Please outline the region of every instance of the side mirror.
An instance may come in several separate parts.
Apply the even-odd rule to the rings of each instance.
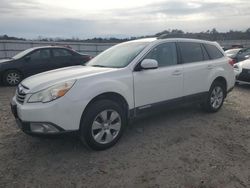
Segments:
[[[144,59],[141,63],[140,65],[142,69],[154,69],[158,68],[158,62],[154,59]]]
[[[27,62],[30,61],[31,57],[29,56],[27,56],[23,59]]]

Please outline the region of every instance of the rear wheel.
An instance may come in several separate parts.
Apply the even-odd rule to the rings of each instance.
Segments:
[[[202,105],[205,111],[210,112],[216,112],[220,109],[223,104],[226,94],[226,88],[224,84],[220,82],[215,81],[212,85],[209,91],[209,93],[206,99],[206,100]]]
[[[120,106],[120,105],[113,101],[103,99],[105,100],[100,100],[95,102],[88,107],[87,111],[83,116],[80,128],[80,138],[86,145],[92,149],[97,150],[103,150],[108,148],[112,146],[117,143],[121,136],[126,122],[126,118],[124,110]]]
[[[19,84],[21,82],[22,76],[20,72],[15,70],[8,70],[10,71],[6,71],[4,74],[3,79],[4,84],[10,86],[15,86]]]

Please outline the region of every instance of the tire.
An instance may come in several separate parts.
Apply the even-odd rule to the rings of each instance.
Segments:
[[[211,86],[207,97],[202,105],[203,109],[208,112],[216,112],[222,107],[224,100],[226,96],[226,87],[223,83],[216,81],[211,85]]]
[[[20,72],[16,70],[9,70],[5,72],[3,76],[3,81],[4,85],[10,86],[14,86],[18,85],[21,81],[22,80],[22,76]]]
[[[103,99],[96,101],[89,106],[86,112],[83,116],[81,121],[80,130],[80,138],[82,142],[90,148],[94,150],[104,150],[109,148],[116,144],[122,135],[126,124],[126,117],[125,112],[118,103],[110,100]]]

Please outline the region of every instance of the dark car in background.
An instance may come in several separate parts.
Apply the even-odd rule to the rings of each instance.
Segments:
[[[250,55],[250,48],[233,48],[235,49],[230,49],[226,51],[225,52],[227,56],[234,60],[234,64],[235,63],[248,59]]]
[[[46,71],[59,68],[77,65],[83,65],[91,59],[91,56],[87,55],[81,54],[71,49],[65,47],[55,46],[46,46],[44,47],[37,47],[28,49],[19,53],[12,58],[0,60],[0,72],[1,80],[5,85],[9,85],[13,86],[18,84],[21,80],[29,76]]]

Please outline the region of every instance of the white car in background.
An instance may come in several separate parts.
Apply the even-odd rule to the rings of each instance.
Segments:
[[[234,70],[236,78],[236,83],[246,84],[250,84],[250,59],[249,59],[242,61],[238,63],[234,64]]]
[[[94,58],[85,66],[78,66],[59,69],[35,75],[24,80],[18,87],[11,105],[13,113],[19,126],[27,134],[56,134],[78,130],[80,139],[92,149],[102,150],[113,146],[121,136],[128,120],[157,109],[170,107],[185,103],[200,103],[207,112],[216,112],[220,109],[227,94],[234,87],[235,79],[232,60],[225,55],[221,47],[215,42],[191,39],[160,39],[153,38],[131,41],[119,44],[110,48]]]
[[[228,57],[232,58],[232,59],[236,57],[239,51],[243,49],[241,48],[233,48],[235,49],[230,49],[225,51],[225,53]]]

